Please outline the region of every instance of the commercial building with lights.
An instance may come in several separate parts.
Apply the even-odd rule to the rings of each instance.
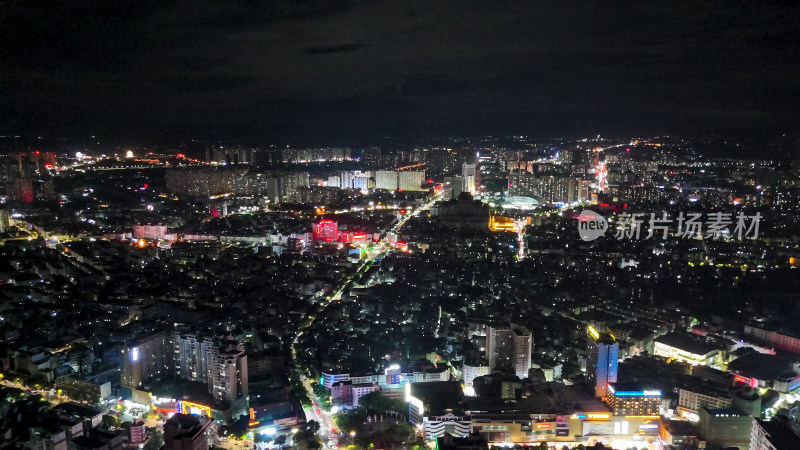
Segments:
[[[476,433],[488,441],[490,445],[510,444],[533,445],[541,443],[578,445],[601,442],[608,446],[612,445],[626,448],[631,445],[651,445],[658,442],[661,424],[659,416],[615,416],[607,410],[598,409],[594,411],[586,411],[576,412],[570,415],[558,414],[496,413],[475,413],[471,415],[471,433]]]
[[[607,389],[608,393],[603,400],[607,404],[614,416],[651,416],[658,417],[660,408],[662,394],[660,390],[650,389],[642,389],[637,386],[627,386],[621,385],[617,386],[610,384]]]
[[[659,356],[695,365],[699,365],[720,366],[722,362],[722,353],[719,348],[694,336],[682,333],[673,332],[662,336],[656,339],[653,344],[653,355]]]
[[[337,242],[339,239],[339,230],[337,222],[329,219],[324,219],[312,225],[312,237],[314,241],[333,242]]]
[[[601,333],[590,325],[587,329],[587,342],[588,342],[586,367],[587,367],[587,379],[594,391],[596,397],[604,398],[608,393],[608,387],[617,382],[618,363],[619,353],[619,346],[613,334],[607,332]]]
[[[425,382],[421,383],[408,383],[405,387],[405,399],[409,406],[409,421],[422,432],[427,440],[432,440],[438,437],[443,437],[445,433],[455,437],[466,437],[470,434],[471,423],[470,416],[463,412],[463,392],[458,382]]]

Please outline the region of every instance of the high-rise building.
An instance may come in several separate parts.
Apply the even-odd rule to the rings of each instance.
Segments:
[[[461,193],[465,191],[465,181],[464,177],[460,176],[455,176],[451,177],[444,177],[444,183],[450,187],[450,191],[447,196],[452,199],[457,199]]]
[[[370,179],[372,176],[372,172],[365,172],[357,171],[353,173],[352,184],[352,188],[361,190],[365,191],[371,188],[370,183]]]
[[[398,190],[411,191],[418,191],[422,190],[422,184],[424,181],[424,172],[420,171],[403,171],[398,173]]]
[[[8,210],[4,208],[3,208],[1,209],[0,210],[0,232],[5,232],[9,230],[10,226],[10,214]]]
[[[209,336],[202,336],[195,333],[182,333],[175,331],[171,338],[175,356],[174,373],[179,376],[193,381],[204,382],[208,383],[208,390],[213,396],[215,403],[223,405],[229,405],[248,395],[248,381],[247,358],[242,344],[222,340]]]
[[[396,191],[398,187],[398,172],[392,171],[376,171],[376,189],[383,189],[391,191]]]
[[[172,348],[169,334],[165,331],[161,331],[124,343],[121,350],[121,385],[138,389],[146,383],[159,380],[171,373],[171,362]]]
[[[548,203],[571,203],[586,200],[591,197],[589,181],[574,177],[558,174],[534,173],[523,170],[514,170],[509,173],[508,183],[509,187],[509,195],[534,197]]]
[[[174,348],[175,360],[175,374],[183,378],[195,381],[206,381],[209,379],[210,367],[209,357],[211,352],[217,345],[213,338],[206,336],[198,336],[193,333],[185,333],[173,332],[172,337],[172,344]]]
[[[462,176],[464,179],[464,189],[470,193],[474,193],[476,189],[478,183],[477,178],[477,164],[462,163]]]
[[[531,357],[533,346],[532,333],[524,327],[520,327],[513,324],[497,326],[493,325],[487,326],[486,335],[486,351],[489,364],[492,370],[499,369],[508,369],[512,371],[521,379],[527,379],[531,365]]]
[[[241,345],[235,345],[221,350],[212,357],[210,362],[209,388],[213,396],[215,402],[221,404],[232,404],[240,399],[248,397],[248,388],[249,382],[247,362],[247,357]]]
[[[608,393],[608,385],[617,382],[617,376],[619,347],[613,335],[609,333],[600,333],[593,327],[589,325],[587,339],[588,343],[587,356],[587,380],[593,388],[596,397],[605,397]]]

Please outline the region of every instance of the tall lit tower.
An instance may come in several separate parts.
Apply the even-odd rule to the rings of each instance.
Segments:
[[[587,376],[589,383],[594,387],[595,397],[605,397],[608,391],[609,383],[616,383],[617,379],[619,347],[613,334],[609,333],[600,333],[593,326],[588,326],[587,331],[587,339],[588,343],[587,356]]]
[[[476,191],[477,179],[477,164],[462,163],[462,176],[464,179],[464,186],[466,191],[473,193]]]

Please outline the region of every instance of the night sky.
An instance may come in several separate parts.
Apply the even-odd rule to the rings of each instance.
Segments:
[[[800,113],[800,7],[798,2],[717,2],[695,1],[632,2],[448,1],[180,0],[141,0],[71,1],[15,0],[0,2],[0,133],[99,134],[116,137],[200,135],[278,141],[344,143],[377,139],[383,136],[470,134],[578,135],[672,133],[741,129],[796,129]]]

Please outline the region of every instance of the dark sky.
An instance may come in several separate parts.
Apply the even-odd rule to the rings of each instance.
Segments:
[[[747,128],[796,129],[800,113],[800,8],[797,2],[615,1],[463,1],[429,0],[379,1],[313,0],[0,0],[0,132],[67,134],[94,133],[120,137],[143,135],[192,135],[320,142],[371,139],[386,135],[489,133],[546,135],[567,134],[689,132]]]

